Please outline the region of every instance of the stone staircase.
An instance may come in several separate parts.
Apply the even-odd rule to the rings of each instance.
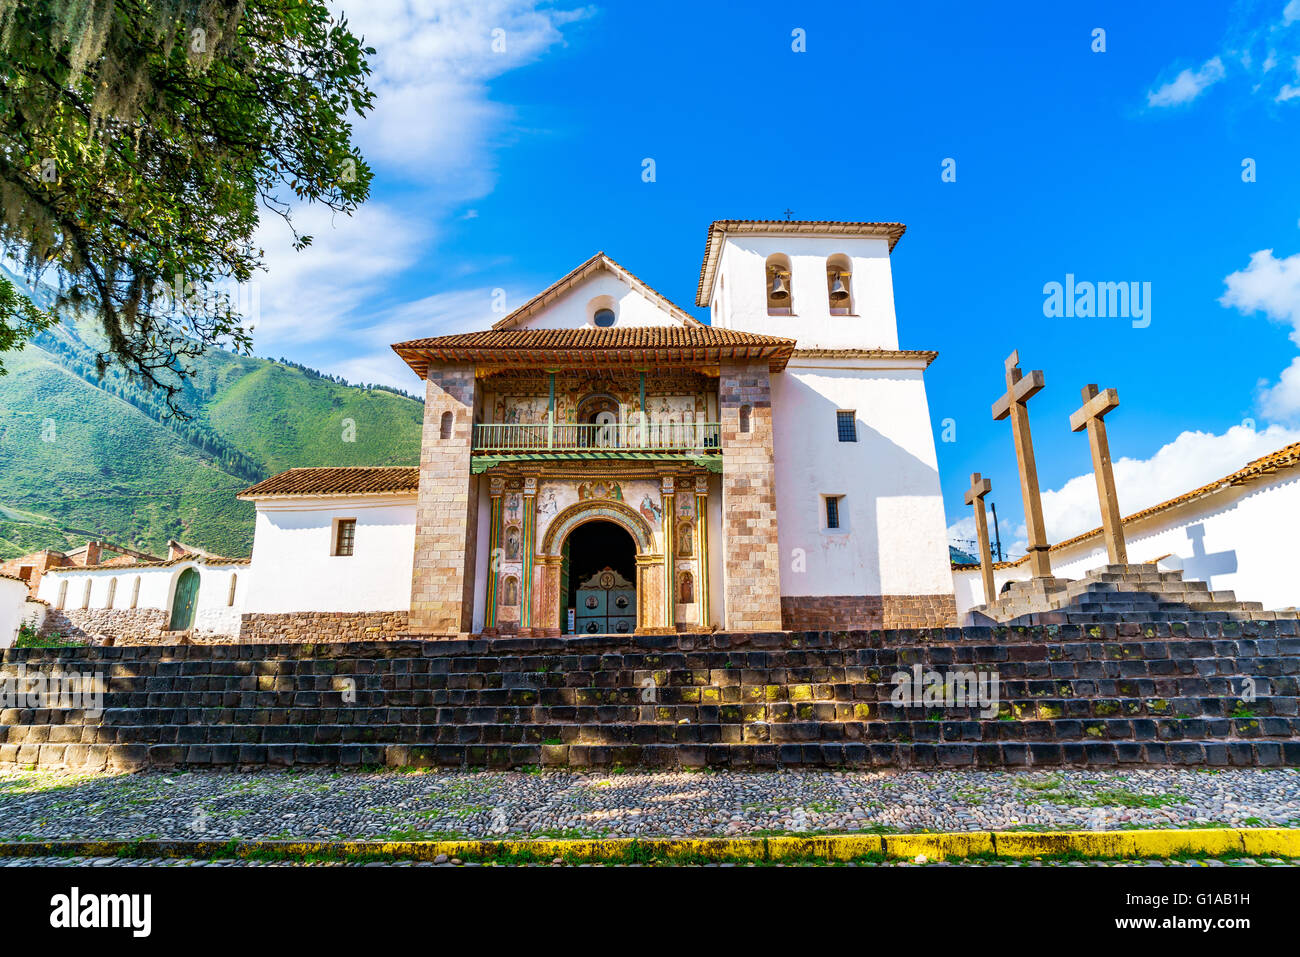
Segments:
[[[1045,625],[1132,622],[1208,622],[1300,620],[1297,609],[1265,610],[1260,602],[1239,601],[1232,591],[1212,591],[1204,581],[1184,581],[1181,571],[1163,571],[1153,564],[1106,565],[1089,571],[1079,580],[1052,579],[1041,581],[1016,582],[993,606],[978,606],[971,610],[975,625]]]
[[[0,763],[94,769],[266,766],[608,767],[612,766],[766,768],[784,767],[1001,768],[1119,765],[1300,766],[1300,624],[1293,619],[1147,624],[1109,624],[887,631],[483,639],[466,641],[101,647],[5,650],[0,679],[11,693],[19,676],[99,673],[106,684],[102,712],[34,705],[0,710]],[[982,714],[978,705],[894,705],[895,674],[920,672],[997,672],[998,713]]]

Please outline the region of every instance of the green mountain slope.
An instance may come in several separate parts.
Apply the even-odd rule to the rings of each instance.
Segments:
[[[100,381],[93,375],[98,332],[93,322],[81,320],[61,324],[22,351],[4,356],[9,375],[0,378],[0,560],[39,549],[76,547],[93,535],[157,554],[171,537],[226,555],[247,555],[252,544],[253,506],[234,500],[236,492],[265,476],[295,466],[416,464],[423,408],[419,402],[389,391],[346,386],[300,368],[214,351],[197,361],[195,381],[186,389],[183,406],[193,417],[188,423],[165,419],[155,398],[112,370]]]

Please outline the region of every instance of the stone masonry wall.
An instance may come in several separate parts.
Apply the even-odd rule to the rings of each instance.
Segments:
[[[243,615],[239,639],[241,643],[302,643],[389,640],[408,631],[408,614],[402,611],[349,613],[339,612],[304,612],[273,614],[263,613],[247,613]]]
[[[39,631],[45,636],[56,634],[71,638],[87,640],[97,644],[111,643],[116,644],[142,644],[163,643],[169,616],[166,610],[145,608],[131,609],[56,609],[50,608]]]
[[[122,771],[176,766],[629,767],[1021,768],[1183,766],[1300,767],[1300,621],[1142,623],[913,630],[692,634],[452,640],[18,649],[0,651],[0,681],[71,672],[98,673],[104,682],[102,710],[16,705],[0,708],[0,764]],[[896,700],[897,675],[915,671],[997,675],[997,696],[941,702]],[[1241,687],[1248,678],[1257,688],[1248,713],[1241,714]]]
[[[474,365],[434,366],[428,372],[417,506],[410,627],[413,632],[430,635],[451,635],[470,632],[472,622],[478,503],[476,479],[470,471],[473,429],[478,393]],[[450,438],[441,438],[442,416],[449,411],[453,418]]]
[[[929,595],[883,595],[883,620],[882,627],[890,629],[903,629],[945,627],[952,627],[958,625],[958,616],[954,594],[933,594]]]
[[[958,621],[954,595],[933,595],[805,596],[785,596],[781,598],[783,628],[794,631],[813,630],[819,631],[853,629],[895,629],[953,627]]]
[[[719,401],[723,454],[722,497],[723,533],[722,551],[725,557],[725,627],[731,631],[768,631],[781,629],[780,570],[773,451],[770,375],[765,362],[723,365],[720,370]],[[741,409],[749,406],[749,431],[741,432]]]

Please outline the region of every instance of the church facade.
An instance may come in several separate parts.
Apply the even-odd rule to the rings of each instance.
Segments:
[[[303,612],[370,613],[405,610],[410,634],[637,632],[947,625],[957,621],[936,460],[923,376],[935,353],[899,349],[889,257],[904,228],[900,223],[725,222],[710,225],[696,303],[709,309],[710,323],[701,323],[604,254],[598,254],[486,330],[401,342],[393,347],[426,385],[425,421],[419,469],[298,469],[270,479],[243,493],[259,507],[248,614],[273,616]],[[315,544],[305,548],[304,528],[316,530]]]
[[[253,555],[238,590],[241,641],[358,639],[410,635],[621,633],[944,626],[958,621],[924,374],[936,353],[899,348],[889,256],[905,230],[901,223],[726,221],[710,225],[695,303],[710,314],[702,323],[603,253],[596,255],[512,312],[479,331],[399,342],[393,348],[425,385],[425,417],[419,467],[293,468],[242,492],[257,507]]]

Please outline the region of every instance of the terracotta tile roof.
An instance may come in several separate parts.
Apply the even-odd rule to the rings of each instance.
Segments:
[[[1300,466],[1300,441],[1251,461],[1236,471],[1188,492],[1124,517],[1123,524],[1139,521],[1228,488],[1246,485],[1262,477]],[[1089,531],[1049,546],[1051,551],[1067,548],[1102,534],[1102,528],[1098,527]],[[1013,561],[995,564],[999,568],[1016,566],[1027,562],[1027,555]]]
[[[298,496],[369,495],[376,494],[414,492],[418,491],[419,471],[418,466],[390,466],[386,467],[331,467],[297,468],[282,472],[244,490],[236,497],[242,500],[272,497]]]
[[[709,228],[697,291],[696,306],[708,306],[723,239],[726,234],[774,235],[786,234],[809,235],[842,235],[875,236],[888,239],[891,254],[907,227],[899,222],[759,220],[723,220],[713,222]]]
[[[190,553],[170,559],[151,561],[138,561],[125,565],[113,561],[91,565],[74,565],[49,569],[48,573],[66,574],[84,571],[107,570],[115,569],[130,571],[139,569],[169,567],[188,562],[205,565],[217,566],[232,565],[248,565],[251,561],[251,557],[228,557]]]
[[[939,355],[938,351],[924,350],[851,349],[794,349],[793,358],[827,359],[842,358],[921,360],[928,367]]]
[[[540,311],[596,272],[607,271],[621,279],[657,305],[674,318],[686,325],[701,325],[698,320],[603,252],[597,252],[594,256],[554,283],[520,307],[492,325],[494,329],[509,328],[521,320]]]
[[[772,370],[782,369],[796,345],[793,339],[762,335],[697,324],[644,327],[491,330],[413,340],[392,345],[394,350],[423,378],[430,362],[494,362],[515,365],[563,365],[586,368],[596,365],[622,367],[637,363],[715,362],[728,359],[767,359]]]

